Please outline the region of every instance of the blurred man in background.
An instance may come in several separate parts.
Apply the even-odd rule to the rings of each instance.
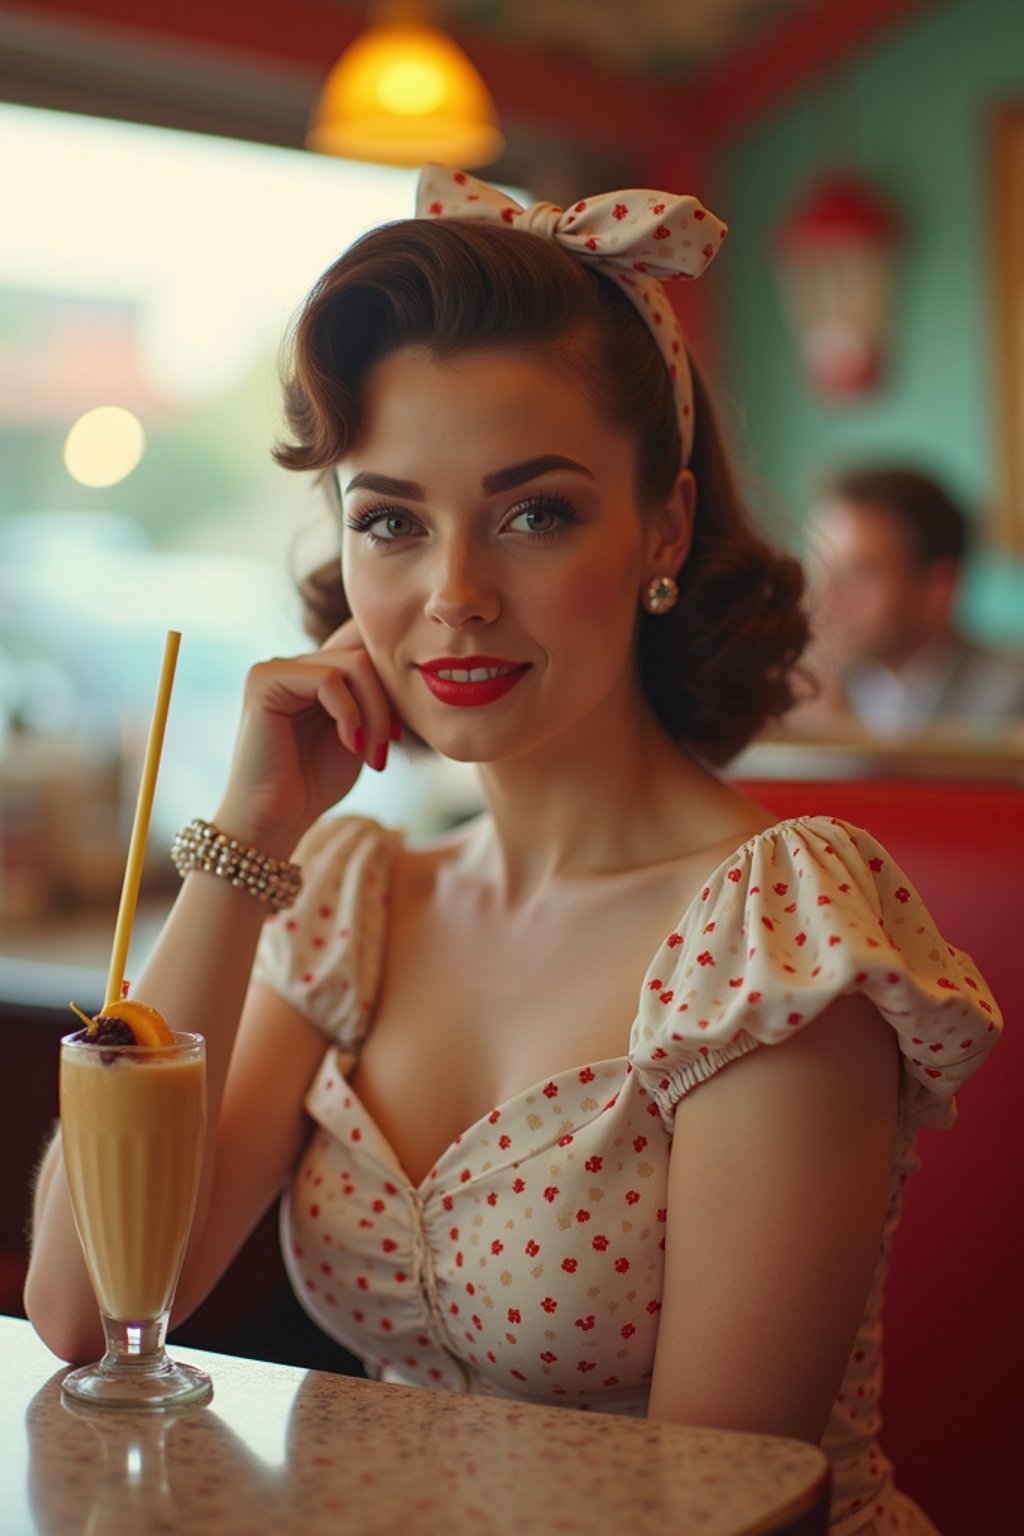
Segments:
[[[807,662],[822,691],[790,718],[798,731],[859,728],[878,737],[905,737],[939,724],[958,724],[975,734],[1024,723],[1024,657],[993,652],[959,633],[952,613],[966,548],[968,525],[963,512],[934,480],[909,468],[862,467],[837,475],[825,483],[811,516],[809,568],[815,640]]]

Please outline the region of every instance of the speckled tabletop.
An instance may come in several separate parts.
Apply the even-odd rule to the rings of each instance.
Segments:
[[[214,1399],[206,1407],[164,1416],[66,1407],[59,1396],[63,1370],[23,1321],[0,1317],[3,1439],[0,1530],[5,1536],[317,1536],[660,1536],[764,1536],[798,1530],[801,1536],[824,1536],[827,1525],[827,1467],[821,1452],[797,1442],[381,1384],[184,1349],[171,1353],[202,1365],[214,1378]]]

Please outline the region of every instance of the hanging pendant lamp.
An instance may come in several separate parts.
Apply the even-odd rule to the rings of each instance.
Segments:
[[[429,22],[421,4],[393,3],[374,7],[369,25],[342,54],[329,74],[312,116],[306,146],[321,153],[393,165],[416,166],[432,160],[468,169],[490,163],[503,152],[504,140],[492,98],[475,67],[449,35]]]

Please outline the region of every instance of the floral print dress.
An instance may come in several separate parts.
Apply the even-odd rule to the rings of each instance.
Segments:
[[[832,1536],[933,1532],[922,1512],[893,1489],[890,1465],[880,1449],[881,1291],[919,1127],[954,1123],[953,1094],[985,1057],[999,1035],[999,1011],[969,959],[943,941],[905,875],[869,834],[832,818],[812,817],[783,822],[756,835],[720,864],[657,947],[638,989],[638,1007],[625,1057],[581,1063],[494,1107],[447,1148],[416,1186],[347,1081],[374,1010],[385,948],[389,882],[402,835],[361,818],[323,819],[302,842],[305,885],[296,907],[266,925],[254,975],[322,1030],[329,1043],[304,1105],[315,1127],[282,1205],[282,1242],[291,1284],[311,1317],[382,1380],[640,1416],[646,1413],[662,1298],[669,1157],[676,1106],[723,1066],[756,1048],[782,1045],[839,996],[862,990],[896,1031],[903,1060],[900,1118],[883,1244],[862,1321],[823,1443],[834,1470]]]

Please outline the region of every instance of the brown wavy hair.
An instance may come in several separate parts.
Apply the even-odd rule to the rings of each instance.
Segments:
[[[286,417],[293,438],[277,445],[273,456],[284,468],[318,472],[338,512],[332,471],[359,429],[362,384],[374,363],[406,346],[423,346],[438,360],[487,347],[527,349],[588,394],[600,416],[635,443],[638,498],[642,506],[655,506],[670,494],[680,467],[681,448],[671,379],[644,322],[620,288],[543,237],[480,221],[414,219],[379,228],[360,239],[320,277],[294,322],[283,373]],[[713,765],[728,762],[770,721],[786,713],[794,703],[793,671],[808,638],[799,562],[771,547],[758,531],[742,500],[707,389],[694,368],[694,445],[689,464],[697,482],[697,510],[691,551],[679,575],[679,602],[668,615],[639,614],[639,658],[642,681],[653,709],[673,739]],[[350,615],[336,559],[301,580],[307,633],[320,642]]]

